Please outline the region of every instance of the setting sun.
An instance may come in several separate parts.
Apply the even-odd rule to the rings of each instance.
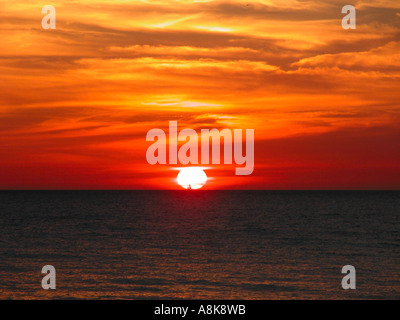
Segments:
[[[205,172],[200,168],[196,167],[188,167],[181,169],[177,177],[177,183],[181,186],[186,189],[198,189],[202,187],[206,182],[207,180],[207,176]]]

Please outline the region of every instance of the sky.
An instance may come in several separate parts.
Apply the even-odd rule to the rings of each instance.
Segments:
[[[178,129],[191,128],[199,132],[201,128],[255,129],[255,170],[250,176],[235,176],[235,165],[210,165],[206,171],[210,179],[203,189],[400,189],[400,4],[398,0],[343,1],[329,0],[242,1],[234,0],[162,0],[150,1],[107,0],[11,1],[0,1],[0,189],[176,189],[177,165],[149,165],[146,160],[146,151],[152,142],[146,141],[146,133],[153,128],[168,130],[168,121],[178,121]],[[344,30],[341,25],[343,6],[350,4],[357,8],[357,26],[356,30]],[[56,12],[56,30],[44,30],[41,25],[43,5],[54,5]]]

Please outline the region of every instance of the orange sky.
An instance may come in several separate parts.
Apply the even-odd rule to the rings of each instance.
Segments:
[[[312,1],[164,0],[146,1],[110,0],[63,0],[52,3],[33,0],[0,1],[0,189],[179,189],[174,180],[178,172],[168,165],[152,166],[146,163],[146,132],[153,128],[167,128],[169,120],[177,120],[180,128],[230,128],[255,129],[255,172],[249,176],[234,176],[234,166],[211,166],[206,175],[212,177],[205,189],[400,189],[400,2],[396,0],[377,0],[345,2],[333,0]],[[357,7],[357,30],[343,30],[341,9],[347,3]],[[41,7],[53,4],[57,11],[57,30],[43,30]]]

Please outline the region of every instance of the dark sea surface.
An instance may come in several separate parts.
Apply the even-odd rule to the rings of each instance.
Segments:
[[[400,192],[343,191],[182,191],[0,191],[0,299],[73,299],[77,298],[126,299],[321,299],[400,299]],[[57,269],[57,290],[43,290],[41,286],[41,268],[49,263]],[[341,286],[343,265],[354,265],[357,271],[357,290],[343,290]]]

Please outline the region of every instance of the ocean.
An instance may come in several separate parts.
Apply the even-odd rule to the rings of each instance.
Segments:
[[[190,191],[0,191],[0,299],[400,299],[400,192],[392,191]],[[43,290],[41,285],[43,265],[53,265],[56,269],[56,290]],[[344,290],[340,284],[344,275],[341,271],[346,264],[356,268],[356,290]]]

